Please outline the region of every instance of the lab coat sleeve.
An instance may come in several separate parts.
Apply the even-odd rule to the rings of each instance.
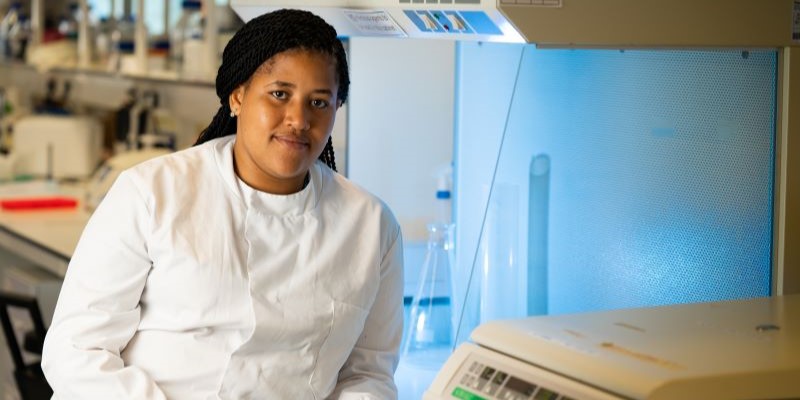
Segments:
[[[396,228],[394,239],[381,263],[380,285],[376,299],[368,315],[361,335],[343,367],[340,371],[336,388],[329,398],[343,400],[388,400],[397,398],[397,391],[394,381],[394,373],[398,363],[398,352],[402,336],[403,316],[403,246],[399,227]]]
[[[140,299],[151,265],[147,252],[146,239],[150,224],[148,206],[128,173],[122,173],[90,219],[80,239],[67,271],[52,323],[46,336],[43,350],[42,365],[45,375],[54,392],[54,399],[166,399],[165,395],[146,372],[134,366],[125,366],[120,354],[136,332],[140,319]]]

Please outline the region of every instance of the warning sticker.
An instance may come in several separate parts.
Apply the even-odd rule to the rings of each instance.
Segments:
[[[800,1],[796,0],[793,3],[792,26],[792,41],[800,41]]]
[[[368,11],[348,10],[344,13],[350,21],[354,24],[361,33],[366,35],[387,36],[406,36],[406,34],[387,12],[383,11]]]

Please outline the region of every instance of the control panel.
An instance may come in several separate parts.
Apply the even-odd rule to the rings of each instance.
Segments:
[[[467,343],[462,345],[456,350],[442,369],[425,395],[424,400],[454,399],[463,400],[619,400],[621,397],[513,358],[476,345]]]
[[[467,371],[461,377],[459,384],[464,387],[458,387],[454,389],[453,396],[457,398],[470,399],[477,399],[485,396],[491,399],[514,400],[576,400],[568,396],[561,395],[556,391],[512,375],[504,371],[482,363],[478,361],[471,361]],[[480,394],[480,396],[470,392],[472,390]]]

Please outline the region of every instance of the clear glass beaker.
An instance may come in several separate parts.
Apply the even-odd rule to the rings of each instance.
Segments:
[[[452,331],[451,326],[452,312],[450,294],[450,257],[452,224],[432,223],[427,226],[429,236],[426,253],[417,290],[412,300],[401,358],[407,362],[422,367],[438,368],[445,362],[452,349]]]

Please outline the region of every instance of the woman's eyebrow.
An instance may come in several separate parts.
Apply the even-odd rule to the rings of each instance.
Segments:
[[[292,83],[278,80],[266,84],[268,85],[266,86],[272,86],[285,87],[292,88],[296,87],[296,85]]]
[[[296,85],[292,83],[284,81],[277,80],[272,82],[271,82],[266,85],[267,87],[290,88],[296,88]],[[333,90],[326,88],[314,89],[312,93],[317,93],[329,95],[333,95]]]

